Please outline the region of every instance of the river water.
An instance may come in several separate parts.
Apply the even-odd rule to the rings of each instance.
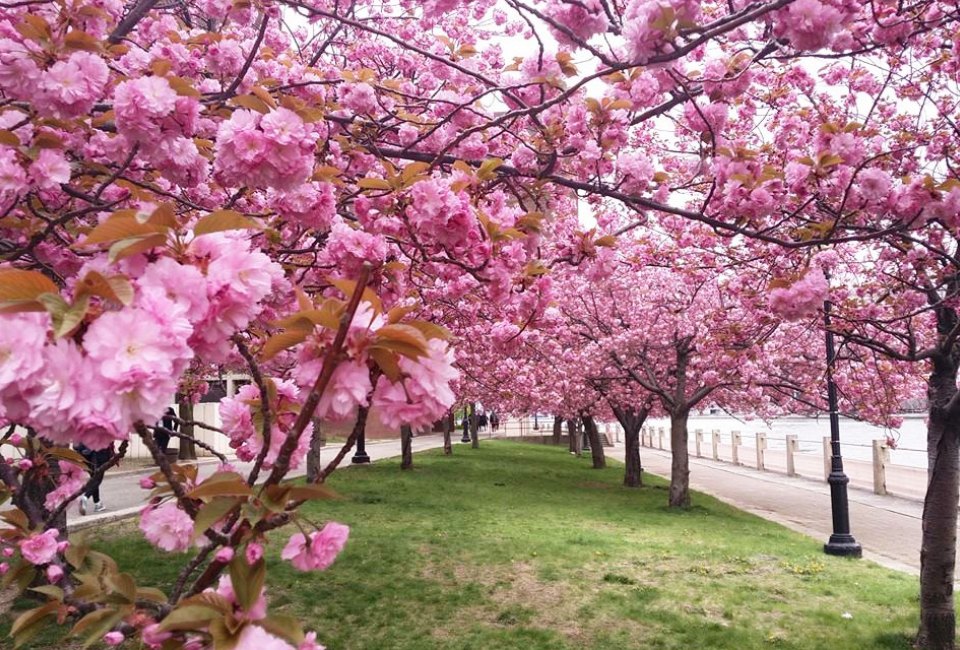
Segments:
[[[720,430],[722,444],[729,444],[729,433],[738,430],[742,435],[743,447],[755,447],[754,433],[767,433],[768,449],[784,449],[786,434],[797,434],[800,453],[822,453],[822,438],[830,435],[829,418],[825,415],[815,418],[794,416],[775,419],[768,424],[759,419],[749,421],[724,414],[720,415],[691,415],[689,419],[689,430],[692,449],[695,429],[703,430],[705,443],[709,449],[710,431]],[[898,429],[887,429],[845,418],[840,419],[841,454],[846,458],[872,461],[872,441],[892,436],[897,441],[897,448],[890,451],[891,464],[922,468],[927,467],[926,444],[926,423],[924,414],[905,414],[902,426]],[[663,427],[669,432],[669,420],[665,418],[649,418],[646,426]]]

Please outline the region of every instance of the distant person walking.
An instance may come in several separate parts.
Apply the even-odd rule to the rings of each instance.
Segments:
[[[168,447],[170,439],[173,433],[179,431],[179,423],[172,407],[168,407],[162,418],[160,423],[154,428],[154,440],[161,451],[165,453]]]
[[[495,433],[498,431],[499,425],[499,417],[496,412],[492,412],[490,416],[490,423],[492,431]]]
[[[102,512],[105,508],[100,495],[100,487],[104,476],[101,474],[93,480],[89,481],[85,492],[79,501],[80,515],[86,515],[90,510],[91,504],[94,512]],[[95,474],[99,468],[108,462],[114,454],[114,449],[112,444],[107,448],[99,450],[93,450],[79,442],[74,448],[85,460],[91,476]]]

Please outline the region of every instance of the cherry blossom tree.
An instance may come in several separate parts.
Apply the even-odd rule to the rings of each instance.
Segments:
[[[150,646],[317,647],[316,638],[267,614],[262,594],[266,533],[295,520],[301,502],[329,494],[320,485],[294,486],[282,480],[305,459],[313,419],[354,421],[349,441],[318,479],[327,477],[363,430],[371,406],[389,426],[424,428],[448,411],[461,371],[463,398],[498,390],[476,372],[483,339],[528,347],[554,336],[528,333],[564,321],[550,310],[561,268],[589,270],[595,284],[617,271],[625,288],[651,268],[618,241],[668,234],[671,254],[734,247],[740,269],[763,264],[773,283],[745,298],[729,275],[698,278],[713,298],[679,294],[681,303],[721,317],[728,300],[755,324],[762,313],[811,323],[829,281],[810,249],[835,246],[843,260],[831,271],[861,291],[835,301],[853,368],[871,367],[887,404],[902,387],[885,381],[897,362],[931,362],[931,478],[925,534],[921,647],[953,648],[952,557],[957,495],[954,269],[956,249],[956,4],[940,1],[767,0],[760,2],[506,0],[402,2],[157,0],[30,1],[0,8],[0,415],[12,453],[0,469],[6,499],[7,582],[40,586],[47,602],[21,617],[14,631],[19,640],[55,620],[80,619],[74,632],[113,643],[136,636]],[[136,584],[114,562],[53,532],[85,482],[74,443],[98,449],[117,443],[116,464],[132,434],[141,437],[159,465],[141,527],[159,548],[199,547],[169,595]],[[176,394],[195,395],[190,385],[209,367],[243,368],[254,382],[221,406],[225,434],[244,467],[226,467],[206,480],[161,455],[149,431]],[[666,317],[654,323],[659,356],[631,368],[666,407],[722,397],[731,367],[736,342],[763,339],[763,329],[721,327],[728,339],[702,338],[703,325]],[[560,390],[548,389],[549,377],[517,365],[519,390],[495,400],[521,412],[546,404],[568,419],[605,407],[596,377],[575,372],[578,354],[570,350]],[[298,568],[323,569],[347,538],[341,528],[330,524],[290,539],[282,554]],[[637,303],[629,316],[669,311],[669,296],[626,294]],[[750,376],[747,400],[771,395]],[[518,40],[531,45],[516,60],[504,56]],[[595,230],[578,223],[583,209],[596,216]]]

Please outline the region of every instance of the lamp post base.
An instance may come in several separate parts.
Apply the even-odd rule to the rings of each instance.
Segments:
[[[464,443],[469,443],[471,442],[471,438],[466,434],[463,434],[465,435],[461,438],[461,442]]]
[[[370,463],[371,459],[369,455],[364,451],[358,452],[352,457],[351,462],[354,464],[361,464]]]
[[[861,558],[862,556],[862,547],[851,534],[833,534],[824,546],[824,553],[835,556]]]

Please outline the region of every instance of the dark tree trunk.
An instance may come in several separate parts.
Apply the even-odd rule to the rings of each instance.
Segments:
[[[412,430],[409,425],[403,425],[401,428],[401,450],[402,454],[401,469],[406,470],[412,469],[413,465],[412,444],[412,439],[413,435]]]
[[[581,432],[579,424],[579,419],[568,419],[567,424],[568,433],[570,440],[570,451],[578,457],[582,455],[582,445]]]
[[[470,408],[470,425],[471,447],[475,449],[479,448],[479,419],[476,413],[475,403],[471,403]]]
[[[196,453],[195,446],[192,440],[194,436],[194,425],[188,423],[194,421],[194,404],[184,397],[178,397],[178,417],[184,422],[181,426],[180,432],[182,435],[179,440],[179,453],[178,458],[181,460],[192,460],[196,459]]]
[[[445,455],[452,455],[452,445],[451,434],[455,427],[453,411],[451,409],[443,419],[443,449]]]
[[[955,646],[955,610],[953,592],[957,538],[958,505],[960,491],[960,418],[949,405],[957,396],[957,360],[948,354],[934,359],[934,368],[928,380],[929,417],[928,424],[928,485],[925,497],[922,522],[920,594],[921,618],[916,647],[930,650],[953,650]]]
[[[559,445],[561,440],[563,423],[563,419],[558,416],[554,416],[553,427],[552,433],[553,431],[552,443],[555,445]]]
[[[624,430],[625,454],[625,463],[624,486],[629,487],[642,487],[642,468],[640,454],[640,432],[649,412],[649,407],[645,406],[638,410],[614,408],[613,411]]]
[[[688,430],[687,426],[689,411],[685,409],[676,409],[671,415],[671,438],[672,456],[671,479],[669,491],[669,507],[685,508],[690,506],[689,479]]]
[[[589,440],[593,466],[594,469],[605,469],[605,456],[603,446],[601,442],[598,428],[594,419],[592,416],[584,416],[582,419],[587,436]]]
[[[42,471],[39,467],[32,469],[26,473],[18,499],[14,499],[14,503],[24,511],[32,522],[39,523],[50,514],[44,506],[47,495],[56,488],[56,482],[60,475],[59,465],[55,461]],[[57,529],[64,540],[67,536],[66,508],[64,509],[56,519],[48,524],[45,529]]]
[[[323,445],[323,434],[320,420],[314,417],[313,422],[313,429],[306,459],[306,476],[308,482],[313,483],[317,481],[322,470],[321,459],[321,449]]]

